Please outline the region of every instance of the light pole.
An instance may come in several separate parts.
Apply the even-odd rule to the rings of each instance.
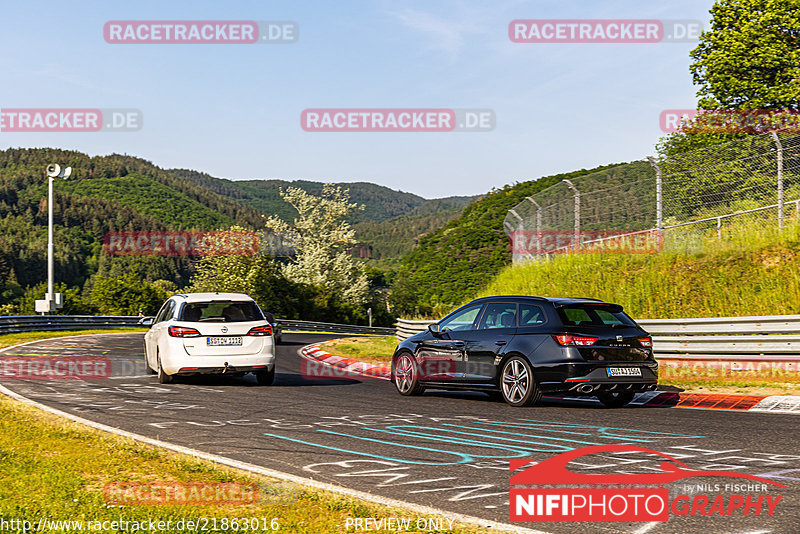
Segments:
[[[63,294],[59,293],[54,293],[54,249],[53,200],[53,185],[55,177],[60,177],[66,179],[71,175],[72,167],[65,167],[62,172],[61,165],[55,164],[49,164],[45,172],[48,178],[48,243],[47,247],[48,259],[48,281],[47,292],[44,300],[35,300],[35,311],[42,314],[51,313],[63,307]]]

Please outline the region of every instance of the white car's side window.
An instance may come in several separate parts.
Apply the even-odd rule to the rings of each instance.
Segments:
[[[175,301],[171,300],[166,303],[166,304],[162,310],[157,318],[156,322],[160,322],[168,320],[172,317],[172,312],[175,306]]]

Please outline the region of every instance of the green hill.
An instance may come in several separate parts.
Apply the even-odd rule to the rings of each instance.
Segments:
[[[232,180],[212,177],[208,174],[186,169],[171,169],[170,173],[253,208],[264,214],[276,215],[289,222],[297,213],[281,199],[280,188],[294,187],[302,189],[314,195],[320,194],[324,183],[302,180],[289,181],[273,179],[257,180]],[[333,184],[348,189],[353,202],[363,205],[364,209],[354,215],[351,222],[379,222],[398,217],[430,213],[440,210],[448,210],[462,208],[476,197],[452,197],[441,199],[428,200],[411,193],[393,190],[387,187],[365,182],[340,182]]]
[[[41,283],[46,278],[47,186],[44,169],[52,161],[74,168],[70,180],[56,180],[54,210],[57,282],[73,288],[90,287],[95,278],[122,277],[129,274],[148,281],[167,280],[181,287],[187,284],[194,271],[194,259],[177,256],[109,256],[102,251],[103,238],[108,232],[180,229],[215,230],[236,224],[251,229],[263,228],[262,215],[276,213],[287,219],[293,218],[292,208],[279,197],[280,187],[295,186],[317,194],[324,184],[307,181],[254,180],[238,182],[216,178],[195,171],[162,169],[143,159],[117,154],[93,157],[74,151],[43,148],[39,149],[11,149],[0,151],[0,306],[18,301],[24,289]],[[362,245],[357,250],[382,259],[389,267],[413,247],[419,237],[436,229],[460,213],[473,197],[456,197],[432,200],[369,183],[341,184],[349,189],[353,200],[366,207],[353,219]]]
[[[591,169],[549,176],[496,189],[466,207],[460,216],[436,231],[421,238],[417,247],[404,257],[393,294],[394,313],[398,315],[442,313],[461,303],[486,285],[497,273],[511,262],[510,248],[503,227],[503,221],[509,209],[527,197],[565,179],[570,179],[616,166],[607,165]]]
[[[437,229],[459,215],[466,205],[477,197],[451,197],[429,200],[416,195],[365,182],[336,183],[349,191],[352,201],[365,207],[351,217],[360,245],[358,252],[364,257],[382,260],[383,264],[393,266],[414,247],[420,237]],[[323,183],[300,180],[291,181],[277,180],[232,180],[213,177],[205,173],[184,169],[173,169],[169,172],[186,180],[267,215],[276,215],[288,222],[296,216],[296,211],[280,197],[280,188],[296,187],[316,195],[322,192]]]
[[[191,274],[191,265],[186,258],[157,256],[120,257],[101,254],[102,237],[108,232],[189,229],[211,230],[228,227],[234,223],[254,229],[262,224],[260,214],[255,210],[172,174],[142,159],[121,155],[90,157],[79,152],[54,149],[9,149],[0,152],[0,278],[5,292],[0,298],[0,305],[14,296],[9,288],[33,285],[42,281],[46,272],[47,182],[43,170],[48,163],[56,162],[73,167],[72,179],[55,181],[54,223],[57,244],[55,258],[59,281],[78,287],[94,274],[119,275],[131,270],[150,280],[164,278],[183,285]]]

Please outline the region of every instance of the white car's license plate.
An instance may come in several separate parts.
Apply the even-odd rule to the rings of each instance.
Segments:
[[[241,346],[243,342],[242,337],[238,336],[235,337],[231,336],[225,337],[207,337],[207,346]]]
[[[629,377],[627,376],[641,377],[642,373],[641,368],[635,367],[608,367],[607,370],[607,375],[610,377]]]

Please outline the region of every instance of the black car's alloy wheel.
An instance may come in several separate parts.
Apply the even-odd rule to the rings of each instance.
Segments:
[[[424,391],[424,387],[419,383],[416,362],[413,356],[409,353],[402,353],[394,360],[392,373],[394,377],[395,386],[400,394],[408,396],[419,395]]]
[[[615,408],[623,407],[633,400],[635,393],[633,392],[610,392],[606,393],[598,394],[597,397],[606,407]]]
[[[500,390],[506,403],[513,406],[527,406],[535,404],[541,397],[541,390],[537,387],[530,364],[523,358],[518,356],[512,356],[503,364],[500,385]]]

